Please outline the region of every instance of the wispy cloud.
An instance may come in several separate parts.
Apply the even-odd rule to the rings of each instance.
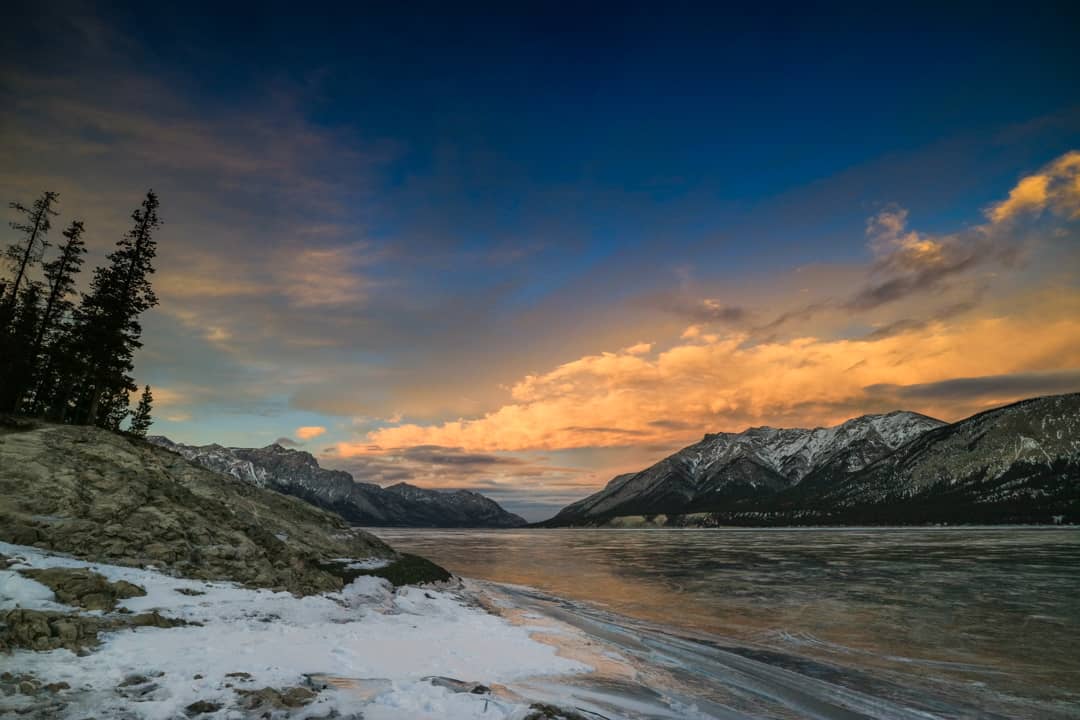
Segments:
[[[663,310],[695,323],[716,323],[734,324],[744,322],[749,318],[750,311],[741,305],[726,304],[720,300],[713,298],[693,299],[682,294],[662,296],[658,301]]]
[[[341,443],[325,450],[320,458],[321,465],[350,471],[358,481],[386,485],[407,482],[425,487],[444,489],[467,489],[480,492],[509,508],[535,520],[550,516],[560,507],[579,497],[600,480],[592,473],[580,467],[564,466],[551,462],[544,456],[497,453],[470,452],[461,448],[432,445],[392,448],[386,448],[360,443]]]
[[[1041,395],[1080,392],[1080,368],[1039,372],[1021,372],[998,375],[952,378],[935,382],[904,385],[890,384],[869,385],[866,390],[869,394],[890,396],[903,400],[933,400],[954,399],[968,401],[990,399],[994,401]]]
[[[868,283],[845,302],[844,307],[853,310],[870,310],[914,295],[942,289],[952,278],[967,273],[979,265],[1008,263],[1015,259],[1019,250],[1017,245],[981,226],[954,235],[936,236],[911,230],[907,223],[908,212],[901,208],[889,208],[874,216],[868,223],[867,234],[876,256]]]
[[[921,318],[913,318],[907,317],[892,321],[876,328],[865,336],[871,340],[923,330],[936,323],[941,323],[978,308],[978,303],[974,300],[966,300],[941,307]]]
[[[364,302],[367,297],[369,282],[361,272],[368,262],[364,255],[371,250],[364,243],[341,247],[301,249],[285,260],[285,264],[280,274],[284,292],[293,304],[301,308],[314,308],[340,306],[349,306],[354,308]]]

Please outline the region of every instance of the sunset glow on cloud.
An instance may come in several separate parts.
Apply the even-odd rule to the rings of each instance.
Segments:
[[[343,457],[417,445],[442,445],[474,451],[520,451],[687,442],[704,429],[737,431],[751,425],[812,426],[836,424],[860,412],[905,407],[950,420],[1035,393],[1062,391],[1080,382],[1080,288],[1047,285],[962,309],[955,317],[934,316],[894,325],[889,333],[870,329],[855,337],[846,328],[841,338],[797,333],[784,340],[762,340],[745,331],[703,332],[700,325],[690,325],[677,336],[572,360],[544,373],[523,377],[510,388],[512,402],[482,416],[429,425],[403,424],[374,430],[361,442],[340,442],[336,450]],[[868,303],[876,307],[918,292],[943,293],[945,285],[980,265],[1020,251],[1020,241],[995,226],[1050,207],[1069,218],[1080,205],[1080,188],[1077,184],[1080,153],[1069,153],[1049,164],[1044,173],[1025,177],[990,214],[991,225],[971,227],[958,235],[934,237],[909,229],[905,209],[886,209],[869,220],[867,233],[875,260],[867,270],[868,286],[830,311],[846,316]],[[966,398],[924,392],[917,400],[905,395],[905,389],[985,377],[985,389]],[[1040,179],[1041,195],[1030,191],[1033,178]],[[1007,378],[1025,376],[1020,388]]]
[[[553,449],[687,441],[707,429],[737,431],[752,425],[812,426],[836,424],[866,409],[886,410],[901,406],[948,419],[1025,396],[1011,389],[991,390],[976,398],[904,399],[903,388],[964,378],[1046,372],[1080,366],[1080,292],[1059,298],[1052,314],[1037,306],[1020,316],[975,318],[934,324],[881,339],[826,340],[810,337],[744,347],[746,336],[734,335],[700,343],[676,345],[651,357],[619,352],[579,358],[542,375],[527,377],[513,387],[514,402],[480,418],[455,421],[432,426],[405,425],[373,431],[365,442],[339,444],[341,454],[370,452],[371,445],[388,448],[425,444],[442,445],[481,451]],[[1080,380],[1079,371],[1061,388]],[[1024,343],[1011,341],[1021,335]]]
[[[1049,164],[1038,173],[1024,177],[1009,194],[1007,199],[991,207],[988,214],[993,222],[1003,222],[1026,213],[1038,213],[1048,208],[1053,212],[1071,219],[1080,218],[1080,151],[1073,151],[1065,154]]]
[[[325,434],[326,432],[326,428],[321,426],[304,426],[296,429],[295,433],[298,438],[305,441],[310,440]]]

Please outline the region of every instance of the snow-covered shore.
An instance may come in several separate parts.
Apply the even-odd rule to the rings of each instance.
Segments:
[[[587,673],[591,668],[580,660],[561,656],[554,645],[533,640],[529,624],[516,624],[483,609],[460,583],[439,588],[393,587],[383,578],[360,577],[340,592],[301,597],[222,582],[208,582],[171,577],[155,570],[91,563],[29,547],[0,543],[0,552],[11,564],[0,572],[0,612],[16,608],[105,617],[105,611],[87,611],[58,602],[49,588],[18,571],[36,568],[86,568],[113,582],[125,581],[143,588],[147,595],[120,600],[113,615],[151,611],[193,624],[170,628],[146,627],[122,629],[102,634],[100,646],[82,655],[63,648],[43,652],[23,648],[0,657],[0,669],[17,689],[20,677],[32,677],[35,693],[0,696],[0,709],[63,718],[107,717],[166,718],[193,716],[212,718],[258,717],[267,707],[275,714],[298,718],[324,717],[419,718],[524,718],[530,714],[530,702],[507,687],[519,680]],[[261,688],[305,688],[290,697],[299,707],[259,706]],[[457,679],[494,688],[490,693],[460,692],[428,677]],[[547,624],[544,633],[560,632]]]
[[[740,720],[799,717],[834,720],[856,717],[890,720],[977,716],[977,708],[960,699],[931,695],[881,677],[868,684],[866,676],[794,656],[784,656],[702,634],[695,637],[521,586],[458,579],[438,585],[396,587],[380,577],[361,576],[340,591],[302,597],[229,583],[178,578],[153,569],[93,563],[30,547],[0,543],[0,645],[7,641],[13,652],[0,654],[0,714],[33,718],[153,720],[203,718],[215,720],[341,718],[373,720],[597,720]],[[50,623],[72,623],[73,619],[98,621],[99,645],[85,648],[30,649],[40,640],[56,645],[60,637],[12,636],[10,618],[21,611],[52,613]],[[98,573],[97,583],[146,594],[117,600],[109,610],[86,610],[86,590],[73,601],[42,582],[48,568],[73,571]],[[361,558],[341,558],[349,563],[379,565]],[[131,619],[157,619],[149,626]],[[1072,717],[1049,711],[1044,717]]]
[[[167,449],[98,428],[33,422],[0,429],[0,682],[0,715],[81,720],[160,718],[286,718],[331,717],[543,720],[554,717],[642,717],[641,713],[603,712],[591,700],[572,694],[594,666],[611,662],[568,624],[503,611],[488,590],[417,556],[399,553],[377,537],[303,501],[191,463]]]

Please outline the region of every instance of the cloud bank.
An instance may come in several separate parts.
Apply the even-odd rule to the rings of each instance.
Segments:
[[[1026,395],[1080,389],[1080,291],[1071,277],[1043,277],[1034,285],[1010,288],[997,298],[986,290],[998,273],[1009,273],[1026,247],[1018,223],[1037,220],[1044,211],[1066,221],[1080,217],[1080,153],[1070,152],[1018,181],[1006,199],[987,210],[988,222],[953,234],[929,234],[910,229],[907,210],[891,205],[870,218],[866,230],[872,258],[862,284],[845,297],[820,298],[759,328],[732,330],[722,326],[748,318],[749,312],[711,299],[670,302],[665,306],[695,322],[673,340],[638,344],[621,350],[586,355],[516,381],[510,389],[511,401],[481,416],[433,424],[406,423],[371,431],[363,444],[339,446],[342,454],[379,452],[378,448],[434,444],[487,452],[552,450],[685,441],[704,430],[738,430],[753,424],[813,425],[838,423],[860,412],[895,409],[898,404],[949,420]],[[1039,238],[1052,237],[1067,259],[1076,259],[1068,249],[1075,228],[1058,224]],[[852,331],[886,305],[904,313],[859,332]],[[797,325],[824,316],[834,331],[802,334]],[[787,338],[774,332],[789,325]]]

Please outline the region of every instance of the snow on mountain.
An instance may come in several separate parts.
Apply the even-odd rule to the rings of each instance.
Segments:
[[[375,484],[358,482],[347,472],[322,468],[311,454],[273,444],[263,448],[228,448],[220,445],[192,446],[175,443],[161,435],[147,438],[206,468],[227,474],[255,485],[298,497],[318,506],[336,512],[354,524],[377,526],[470,527],[517,527],[527,524],[523,519],[502,509],[495,501],[471,491],[441,491],[418,488],[404,483],[385,489]]]
[[[617,516],[709,514],[692,522],[714,524],[856,524],[1070,522],[1080,520],[1080,393],[1029,399],[948,424],[912,412],[862,416],[830,428],[803,429],[751,428],[739,433],[714,433],[643,471],[614,478],[602,491],[566,507],[548,524],[598,524]]]
[[[766,426],[751,428],[737,434],[721,433],[706,435],[703,441],[681,452],[691,451],[691,455],[707,473],[722,467],[738,457],[746,457],[774,470],[796,484],[814,468],[858,443],[868,445],[876,450],[892,450],[927,431],[946,423],[913,412],[897,411],[886,414],[860,416],[833,427],[810,429],[779,429]],[[851,461],[858,469],[880,456],[877,452],[871,452],[862,457],[852,456]]]
[[[924,435],[873,466],[833,484],[823,498],[836,506],[853,506],[906,500],[933,491],[939,505],[958,502],[993,503],[1022,500],[1026,497],[1079,496],[1080,489],[1080,393],[1031,399],[987,411]]]
[[[707,434],[701,441],[682,450],[639,473],[619,476],[601,491],[564,509],[554,520],[622,514],[639,514],[686,512],[709,509],[723,500],[777,492],[797,484],[817,467],[841,457],[849,470],[858,470],[927,431],[945,425],[940,421],[917,413],[898,411],[886,414],[861,416],[832,427],[808,429],[756,427],[737,433]]]

